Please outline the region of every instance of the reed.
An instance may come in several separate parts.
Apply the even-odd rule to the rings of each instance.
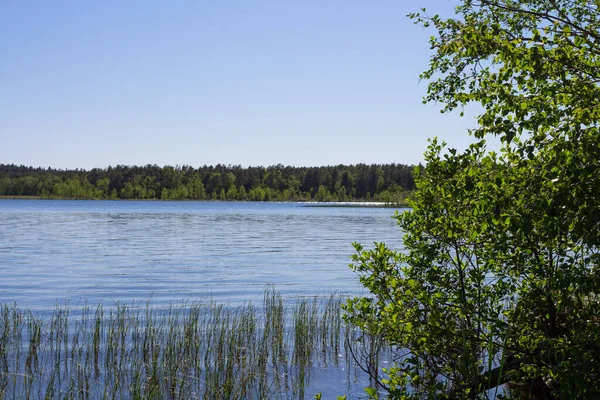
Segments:
[[[14,305],[0,305],[0,398],[45,399],[190,399],[311,398],[306,392],[315,368],[345,368],[349,380],[355,365],[346,348],[348,341],[345,336],[357,329],[344,324],[339,308],[345,298],[336,294],[329,297],[296,300],[286,306],[279,292],[269,288],[265,292],[263,305],[257,309],[251,302],[235,309],[219,304],[185,303],[163,307],[116,304],[106,310],[99,304],[94,310],[85,305],[74,311],[67,305],[56,307],[49,317],[41,318]],[[371,353],[373,349],[358,349],[355,353]],[[353,341],[359,347],[365,342]]]

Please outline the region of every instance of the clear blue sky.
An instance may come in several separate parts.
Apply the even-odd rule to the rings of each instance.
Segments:
[[[426,68],[430,55],[428,37],[434,33],[413,24],[405,15],[424,6],[433,13],[450,14],[456,2],[444,0],[362,0],[279,0],[72,1],[6,0],[0,1],[0,162],[59,168],[92,168],[118,164],[199,165],[210,164],[272,165],[277,163],[300,166],[393,162],[409,164],[421,162],[427,138],[437,134],[459,149],[472,140],[465,130],[475,125],[474,118],[439,114],[439,106],[420,103],[427,87],[417,76]]]

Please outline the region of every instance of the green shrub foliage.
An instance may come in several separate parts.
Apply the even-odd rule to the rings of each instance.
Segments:
[[[471,132],[477,140],[461,153],[433,139],[425,155],[426,167],[417,171],[417,190],[411,211],[395,215],[404,234],[404,250],[396,252],[379,243],[367,250],[357,243],[352,266],[373,296],[353,299],[345,305],[346,318],[398,347],[399,355],[381,385],[392,398],[488,398],[518,396],[536,399],[600,399],[600,269],[600,141],[598,126],[600,115],[600,15],[596,1],[526,0],[462,1],[453,18],[428,17],[425,10],[412,16],[416,22],[437,30],[430,42],[434,51],[429,68],[422,76],[430,81],[426,101],[441,101],[446,112],[473,102],[482,106],[478,127]],[[485,139],[489,134],[499,136],[503,145],[500,154],[486,151]]]

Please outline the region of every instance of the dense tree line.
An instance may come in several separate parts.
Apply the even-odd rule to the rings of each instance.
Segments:
[[[160,167],[156,165],[136,166],[119,165],[103,169],[81,170],[59,170],[0,164],[0,196],[31,196],[62,199],[151,199],[174,200],[239,200],[262,201],[278,200],[295,201],[337,201],[368,200],[401,203],[414,188],[413,167],[401,164],[367,165],[363,164],[316,167],[297,167],[278,165],[266,167],[249,167],[217,165],[194,168],[190,166],[168,166]]]

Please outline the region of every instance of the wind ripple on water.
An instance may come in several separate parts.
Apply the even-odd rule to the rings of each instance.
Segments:
[[[17,302],[20,306],[49,311],[57,301],[88,302],[144,301],[152,297],[152,302],[167,303],[184,299],[224,299],[231,302],[260,301],[265,285],[275,285],[285,296],[329,294],[333,289],[355,294],[361,291],[356,275],[348,269],[349,257],[353,251],[350,244],[355,241],[368,245],[375,241],[383,241],[400,248],[401,233],[391,217],[393,210],[376,208],[353,208],[303,207],[299,204],[191,202],[30,201],[4,199],[0,204],[0,272],[3,278],[0,284],[0,302]]]

